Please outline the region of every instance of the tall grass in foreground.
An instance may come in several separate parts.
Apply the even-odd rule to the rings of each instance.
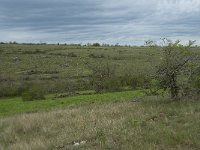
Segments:
[[[161,100],[155,97],[146,97],[141,102],[129,101],[123,101],[104,103],[97,103],[81,106],[73,106],[52,111],[17,115],[9,117],[0,117],[0,147],[3,149],[20,150],[39,149],[37,150],[66,149],[107,149],[124,150],[139,149],[150,150],[161,149],[165,150],[170,149],[177,149],[181,150],[196,149],[200,149],[200,125],[200,105],[200,101],[180,102],[172,102]],[[86,143],[77,147],[72,143],[75,141],[86,141]]]

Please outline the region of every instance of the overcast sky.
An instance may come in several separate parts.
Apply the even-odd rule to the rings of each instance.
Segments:
[[[45,42],[54,43],[58,42],[75,43],[83,43],[94,42],[109,43],[113,44],[117,43],[122,44],[134,44],[132,45],[143,44],[147,39],[156,40],[165,37],[172,39],[179,39],[183,41],[192,40],[197,40],[198,44],[200,40],[200,0],[0,0],[0,41],[34,42]]]

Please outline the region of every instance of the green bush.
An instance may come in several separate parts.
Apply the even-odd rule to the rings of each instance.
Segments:
[[[104,89],[107,91],[112,92],[116,91],[120,91],[120,90],[122,87],[120,80],[118,77],[111,77],[113,78],[109,78],[109,79],[105,81],[104,85]]]
[[[197,68],[195,72],[192,73],[194,74],[192,74],[187,82],[184,83],[186,84],[182,84],[181,88],[180,92],[181,90],[181,96],[188,97],[199,97],[200,95],[200,68]]]
[[[0,82],[0,97],[15,96],[21,95],[20,94],[18,91],[17,86],[18,88],[18,84],[19,83],[10,81],[6,81],[4,82]]]
[[[44,100],[45,98],[45,94],[44,90],[40,88],[35,86],[36,87],[32,87],[27,90],[24,92],[23,92],[22,96],[22,100],[25,101],[29,101],[40,100]]]
[[[121,85],[131,87],[133,89],[145,89],[149,88],[151,83],[150,83],[152,79],[146,75],[141,74],[139,75],[130,75],[124,74],[126,75],[121,76],[119,80],[121,81]]]
[[[193,75],[192,80],[192,84],[193,88],[198,90],[199,92],[200,90],[200,69],[199,67],[199,72],[197,72],[197,73]]]
[[[120,78],[116,76],[116,71],[115,66],[113,66],[107,63],[108,64],[101,63],[103,64],[91,67],[92,71],[92,73],[90,77],[90,79],[93,89],[97,92],[95,93],[99,93],[107,91],[119,91],[121,87],[121,85]]]
[[[69,57],[77,57],[77,55],[75,53],[71,52],[66,55]]]

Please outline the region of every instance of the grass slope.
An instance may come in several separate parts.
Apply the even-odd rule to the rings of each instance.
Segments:
[[[97,149],[106,150],[110,149],[119,150],[129,150],[133,149],[150,150],[170,150],[174,149],[183,150],[193,149],[195,150],[200,149],[200,101],[180,102],[171,102],[154,97],[145,97],[140,102],[122,101],[103,103],[96,103],[80,106],[77,105],[73,107],[61,108],[51,111],[26,114],[21,114],[13,116],[0,117],[0,148],[11,150],[53,150],[57,149],[61,150],[70,149]],[[79,146],[74,146],[73,141],[86,141],[86,143]],[[110,99],[110,94],[100,96],[101,98]]]

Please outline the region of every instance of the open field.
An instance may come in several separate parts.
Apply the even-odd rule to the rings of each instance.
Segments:
[[[54,45],[36,45],[4,44],[0,44],[0,84],[1,82],[0,90],[0,96],[13,96],[17,95],[18,91],[22,88],[24,84],[28,83],[39,83],[46,91],[51,93],[64,92],[68,89],[73,88],[77,90],[86,90],[91,89],[89,82],[89,77],[91,73],[91,66],[99,65],[105,63],[115,66],[117,76],[132,75],[138,75],[148,73],[152,70],[151,66],[158,63],[160,59],[159,54],[160,52],[156,50],[143,47],[109,46],[102,46],[98,47],[92,46],[86,46]]]
[[[146,75],[150,75],[154,70],[155,66],[161,62],[160,51],[150,47],[108,46],[91,46],[69,45],[42,45],[0,44],[0,150],[49,150],[58,149],[62,150],[69,149],[101,149],[128,150],[137,149],[152,150],[156,149],[161,150],[170,150],[174,149],[183,150],[193,149],[196,150],[200,149],[200,102],[197,95],[196,100],[185,97],[179,101],[171,101],[165,92],[161,97],[162,90],[157,91],[157,93],[148,93],[154,86],[155,80],[151,78],[146,79]],[[95,74],[91,67],[96,67],[101,66],[105,67],[102,74],[100,74],[100,79],[112,76],[108,80],[98,80],[99,74],[93,79],[98,81],[96,85],[106,84],[114,88],[111,90],[107,89],[98,94],[91,79],[91,74]],[[37,99],[26,100],[23,96],[37,95],[41,90],[46,98],[45,100]],[[101,64],[107,64],[114,66],[116,72],[112,74],[112,70]],[[199,47],[193,47],[192,50],[196,54],[200,54]],[[124,84],[125,80],[131,84]],[[104,75],[108,72],[108,76]],[[33,89],[33,93],[29,92]],[[120,81],[115,83],[115,80]],[[152,86],[145,86],[148,84]]]
[[[20,91],[26,83],[39,83],[48,93],[52,93],[65,92],[71,90],[91,90],[92,88],[90,83],[89,78],[91,74],[91,66],[99,65],[107,63],[115,67],[117,77],[118,76],[138,76],[151,73],[154,65],[155,67],[160,61],[160,51],[156,49],[147,47],[140,47],[118,46],[90,46],[68,45],[39,45],[5,44],[0,44],[0,96],[14,96],[19,95]],[[193,52],[194,50],[198,55],[200,52],[198,46],[197,48],[193,48]]]
[[[200,101],[171,102],[166,99],[154,97],[146,97],[136,101],[120,101],[104,103],[95,103],[86,105],[61,108],[47,112],[41,112],[25,114],[21,114],[8,117],[0,117],[0,148],[8,150],[45,150],[58,149],[62,150],[67,149],[119,149],[130,150],[130,149],[153,150],[169,150],[173,149],[184,150],[192,149],[196,150],[200,148]],[[74,146],[73,142],[83,142],[78,146]]]
[[[0,0],[0,150],[200,150],[200,24],[200,0],[128,0],[122,1],[114,0],[17,0]]]

